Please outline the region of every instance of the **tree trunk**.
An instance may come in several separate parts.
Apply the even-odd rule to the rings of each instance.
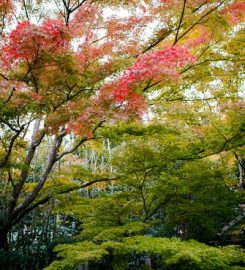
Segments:
[[[89,270],[88,265],[88,263],[84,263],[86,264],[82,264],[77,267],[76,270]]]
[[[148,269],[152,269],[151,266],[151,258],[147,255],[144,257],[145,265],[147,268]]]
[[[11,260],[9,256],[9,251],[8,234],[8,230],[1,228],[0,231],[0,252],[1,256],[0,265],[0,269],[5,270],[11,270]]]
[[[245,189],[245,163],[242,157],[238,156],[237,157],[238,162],[239,174],[239,183],[238,187],[242,189]]]
[[[0,250],[8,251],[9,250],[8,239],[7,237],[8,231],[3,229],[0,229]]]

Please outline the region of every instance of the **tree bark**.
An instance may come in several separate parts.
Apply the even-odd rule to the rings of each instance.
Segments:
[[[10,270],[12,269],[11,262],[9,255],[10,248],[8,238],[8,234],[9,230],[4,228],[0,228],[0,252],[1,256],[0,265],[0,269],[5,270]]]
[[[239,171],[239,181],[238,188],[243,189],[245,189],[245,160],[239,155],[235,153],[235,156],[237,160],[237,163]]]
[[[239,188],[244,189],[245,189],[245,163],[242,157],[238,156],[238,160],[239,176]]]
[[[7,239],[8,231],[4,229],[0,229],[0,250],[8,251],[9,250],[8,237]]]

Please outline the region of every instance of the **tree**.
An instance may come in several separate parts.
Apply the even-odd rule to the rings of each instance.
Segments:
[[[182,128],[173,129],[165,124],[141,126],[129,125],[116,129],[111,136],[111,141],[114,136],[114,146],[116,141],[122,141],[113,151],[113,168],[121,177],[114,185],[112,190],[99,188],[99,192],[91,191],[88,199],[84,193],[79,194],[75,193],[69,200],[59,198],[58,211],[74,218],[79,226],[77,234],[73,236],[74,243],[59,246],[55,249],[58,253],[58,258],[49,268],[55,269],[72,267],[91,260],[98,261],[97,265],[103,266],[106,261],[109,269],[136,269],[137,263],[142,262],[148,245],[152,240],[152,246],[156,248],[160,237],[178,237],[183,239],[194,239],[206,243],[215,238],[217,231],[238,214],[238,204],[243,201],[238,192],[233,192],[235,180],[231,182],[232,165],[227,169],[227,162],[219,160],[199,159],[196,149],[198,142],[193,140],[193,134],[182,133]],[[142,238],[138,238],[138,244],[145,248],[137,253],[137,248],[133,250],[140,256],[132,255],[132,250],[127,239],[131,239],[134,235],[151,235],[142,243]],[[170,268],[174,265],[180,269],[192,269],[186,260],[182,267],[177,261],[171,261]],[[151,254],[153,265],[157,264],[159,268],[153,269],[162,269],[155,255],[154,250]],[[207,262],[201,260],[201,264],[204,269],[208,267]],[[219,257],[218,264],[224,264],[224,270],[226,263]],[[171,240],[167,240],[166,246],[171,246]],[[88,258],[84,249],[90,250]],[[194,265],[193,269],[199,269],[200,266]],[[127,241],[127,246],[122,245],[123,241]],[[216,266],[211,266],[215,269],[223,269]],[[98,269],[92,264],[92,269]],[[178,246],[180,250],[184,247]],[[124,253],[125,249],[130,251]]]
[[[237,1],[183,1],[181,8],[178,1],[55,1],[49,14],[45,8],[47,1],[4,1],[0,3],[1,30],[0,95],[0,122],[1,126],[0,161],[2,195],[1,204],[0,235],[0,248],[8,249],[7,235],[11,228],[32,210],[50,200],[54,195],[87,186],[99,181],[110,181],[111,177],[105,177],[79,185],[72,179],[59,189],[52,181],[51,176],[65,157],[74,152],[87,141],[95,139],[101,126],[106,124],[111,125],[119,120],[128,121],[142,117],[147,107],[146,103],[147,93],[163,89],[163,94],[168,98],[164,86],[177,88],[176,81],[181,82],[181,73],[194,78],[198,76],[197,66],[209,64],[207,71],[214,67],[209,63],[223,60],[217,52],[217,47],[225,49],[229,56],[223,61],[230,63],[232,70],[240,75],[240,56],[237,50],[240,35],[239,22],[243,19],[240,11],[245,3]],[[46,152],[46,158],[41,171],[35,179],[30,189],[27,188],[32,174],[33,166],[42,145]],[[126,13],[125,18],[120,17],[115,9],[119,7]],[[144,35],[152,25],[156,25],[148,38]],[[105,16],[105,12],[107,7],[112,15]],[[38,19],[40,10],[43,17]],[[50,189],[46,188],[51,181]],[[218,27],[224,31],[216,31]],[[233,25],[238,25],[235,31]],[[184,87],[179,91],[184,93]],[[18,23],[13,22],[17,17]]]

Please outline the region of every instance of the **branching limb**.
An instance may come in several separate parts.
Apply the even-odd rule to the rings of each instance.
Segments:
[[[61,195],[65,194],[81,189],[91,186],[97,183],[104,182],[109,182],[114,181],[120,179],[120,176],[115,176],[117,177],[103,178],[97,179],[83,184],[80,186],[71,187],[71,188],[61,191],[55,194],[49,195],[40,200],[35,203],[30,205],[21,211],[20,212],[16,217],[12,223],[12,225],[14,225],[16,224],[27,214],[38,207],[43,205],[45,204],[56,195]]]
[[[77,150],[83,143],[89,140],[94,139],[92,138],[85,137],[83,138],[73,147],[69,150],[64,152],[58,156],[56,160],[58,161],[59,160],[63,157],[68,154],[70,154]],[[98,123],[94,129],[93,128],[92,134],[96,134],[94,133],[98,130],[97,129],[101,127],[105,121],[106,120],[102,120],[99,124]]]
[[[23,203],[18,206],[14,209],[14,215],[18,214],[22,209],[24,209],[34,201],[42,188],[44,185],[56,161],[57,154],[61,145],[63,137],[65,136],[65,132],[60,135],[55,137],[51,150],[50,149],[48,160],[47,160],[45,168],[41,177],[39,181],[29,196],[25,199]]]
[[[26,16],[26,17],[29,22],[30,19],[27,8],[26,3],[26,2],[27,1],[23,0],[23,4]]]
[[[184,16],[186,5],[186,0],[184,0],[183,5],[183,6],[180,18],[179,25],[178,25],[176,34],[174,43],[172,44],[175,45],[177,43],[178,39],[179,32],[181,27]]]
[[[9,96],[8,97],[3,103],[3,104],[7,104],[5,103],[9,102],[13,95],[16,90],[14,86],[11,91]]]
[[[196,26],[205,18],[220,7],[225,1],[226,0],[222,0],[224,1],[221,1],[218,5],[211,9],[203,15],[193,24],[183,33],[176,39],[174,44],[175,44],[188,33]]]
[[[23,186],[28,176],[29,171],[31,162],[32,162],[36,149],[39,145],[43,139],[45,135],[44,131],[40,132],[39,136],[38,137],[40,123],[40,119],[37,119],[35,125],[34,123],[34,128],[30,146],[27,153],[22,171],[21,172],[19,180],[15,185],[10,198],[8,205],[8,214],[7,219],[8,219],[7,223],[10,224],[13,216],[13,212]]]
[[[5,166],[7,164],[13,149],[14,145],[15,142],[17,138],[18,138],[24,127],[22,125],[22,128],[20,130],[16,131],[15,135],[12,137],[10,143],[8,147],[7,152],[1,163],[0,161],[0,168]]]

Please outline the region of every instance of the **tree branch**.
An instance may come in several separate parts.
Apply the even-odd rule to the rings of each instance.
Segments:
[[[3,103],[3,104],[7,104],[5,103],[9,102],[13,95],[16,90],[15,87],[13,87],[9,96]]]
[[[27,20],[29,21],[30,20],[29,15],[27,9],[26,2],[27,1],[23,0],[23,4],[26,16]]]
[[[211,9],[206,13],[202,16],[192,25],[182,34],[178,37],[174,44],[175,44],[190,31],[203,20],[203,19],[216,10],[226,1],[224,0],[222,1],[221,1],[218,5]]]
[[[184,0],[183,5],[183,6],[180,18],[179,25],[178,25],[176,34],[174,43],[172,44],[174,45],[176,44],[178,40],[178,36],[181,26],[184,16],[186,4],[186,0]]]
[[[92,138],[85,137],[81,139],[74,147],[69,150],[64,152],[59,156],[57,157],[56,161],[60,160],[62,157],[68,154],[72,153],[78,149],[83,143],[89,140],[94,139]],[[98,128],[102,126],[105,121],[106,120],[103,120],[93,129],[92,134],[94,134]]]
[[[14,215],[18,214],[22,209],[24,209],[34,201],[45,183],[56,161],[57,154],[61,145],[63,137],[65,136],[65,133],[60,134],[62,135],[57,136],[54,140],[53,145],[50,151],[49,156],[47,161],[46,166],[42,175],[39,181],[31,193],[24,201],[21,205],[17,206],[14,210]]]
[[[94,184],[102,182],[108,182],[116,180],[120,178],[122,176],[118,176],[116,177],[106,178],[102,178],[91,181],[81,185],[81,186],[72,187],[68,189],[61,191],[55,194],[49,195],[33,204],[24,209],[17,215],[15,220],[12,222],[12,226],[16,224],[27,214],[38,207],[45,204],[56,195],[61,195],[66,194],[73,191],[88,187]]]
[[[11,221],[13,216],[13,212],[20,194],[22,188],[28,175],[29,170],[31,162],[32,162],[36,149],[41,142],[45,135],[45,134],[44,130],[40,135],[38,139],[36,139],[36,137],[39,131],[40,119],[37,119],[34,128],[32,137],[31,144],[28,150],[24,164],[19,180],[15,185],[13,190],[8,204],[8,208],[7,225],[12,222]]]
[[[0,164],[0,167],[2,167],[6,165],[9,159],[12,152],[13,147],[16,140],[17,139],[24,128],[24,126],[22,126],[20,130],[16,131],[16,133],[11,139],[7,152],[3,160]]]

